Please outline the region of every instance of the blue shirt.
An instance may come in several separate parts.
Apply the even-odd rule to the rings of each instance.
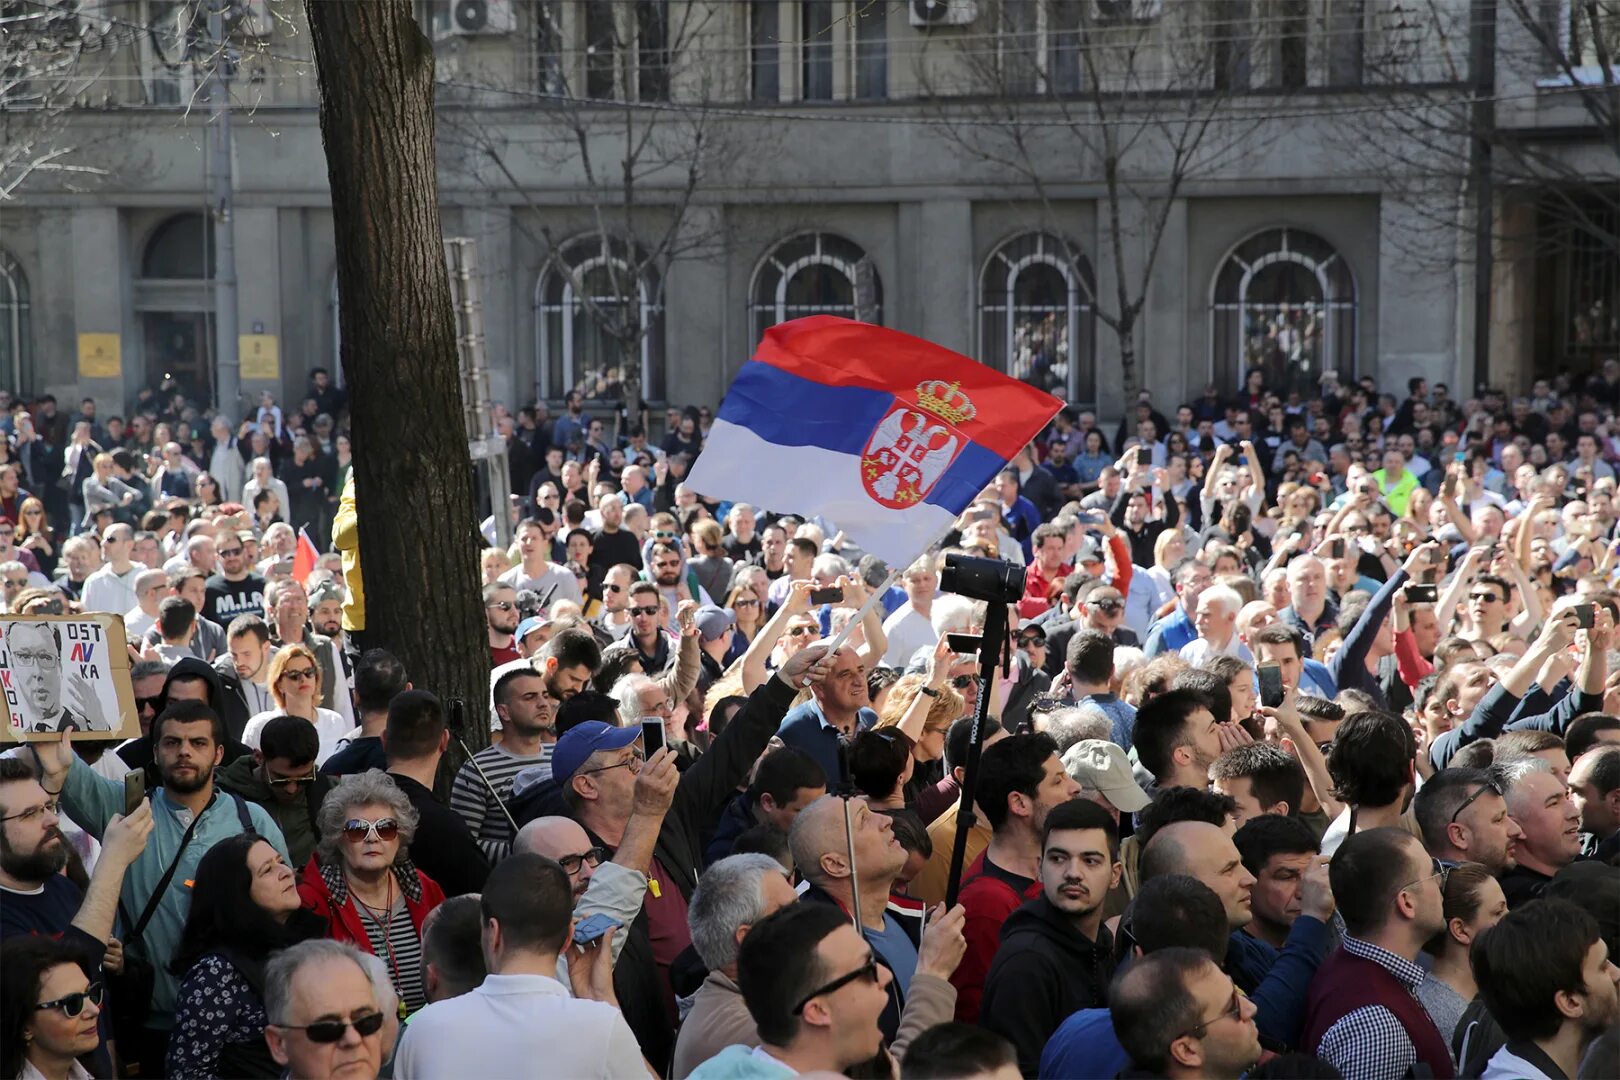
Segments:
[[[1182,606],[1178,604],[1174,611],[1152,627],[1148,635],[1144,648],[1145,655],[1150,658],[1165,652],[1176,652],[1197,638],[1197,632],[1191,619]]]
[[[803,751],[820,763],[827,778],[829,787],[836,785],[841,779],[838,750],[839,731],[825,719],[818,702],[814,698],[794,708],[785,716],[778,733],[784,744]],[[869,728],[877,722],[877,714],[869,708],[862,708],[857,714],[857,727]]]
[[[1106,1008],[1083,1009],[1070,1015],[1058,1028],[1047,1042],[1040,1061],[1039,1075],[1045,1077],[1113,1077],[1131,1066],[1131,1060],[1120,1043],[1112,1026],[1110,1011]]]
[[[1076,704],[1092,703],[1102,710],[1113,722],[1112,741],[1123,748],[1131,748],[1136,714],[1136,709],[1111,693],[1087,695],[1077,700]]]
[[[905,931],[890,913],[885,912],[883,930],[879,931],[868,928],[864,930],[867,940],[890,967],[903,995],[909,994],[909,986],[916,969],[918,958],[917,949]]]

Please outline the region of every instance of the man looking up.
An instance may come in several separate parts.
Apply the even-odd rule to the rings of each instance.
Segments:
[[[837,783],[840,777],[838,742],[840,737],[852,737],[858,729],[870,728],[877,720],[876,713],[870,710],[865,665],[856,649],[844,646],[833,656],[829,678],[811,687],[812,699],[788,712],[778,735],[784,744],[803,751],[815,759],[831,782]]]

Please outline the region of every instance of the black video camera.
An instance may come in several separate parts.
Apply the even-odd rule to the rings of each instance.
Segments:
[[[1025,568],[1005,561],[952,553],[946,556],[945,567],[939,583],[943,590],[977,600],[1003,604],[1015,603],[1023,597],[1025,589]]]

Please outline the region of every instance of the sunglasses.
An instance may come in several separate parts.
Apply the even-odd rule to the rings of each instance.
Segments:
[[[733,606],[737,608],[758,606],[758,600],[754,598],[739,598],[734,602]]]
[[[1028,648],[1045,645],[1045,638],[1037,635],[1028,635],[1019,637],[1019,644],[1021,647]]]
[[[372,822],[364,819],[351,819],[345,822],[343,830],[346,839],[351,843],[361,843],[373,837],[382,842],[390,842],[399,836],[399,827],[395,819],[385,817]]]
[[[582,865],[588,865],[593,868],[599,866],[608,856],[607,848],[596,846],[583,853],[559,856],[556,860],[569,876],[577,874]]]
[[[289,669],[283,671],[282,677],[299,682],[312,681],[316,678],[316,668],[308,668],[295,670]]]
[[[1124,605],[1122,601],[1109,599],[1094,601],[1091,605],[1103,612],[1111,614],[1121,611]]]
[[[161,711],[164,703],[164,698],[162,694],[150,697],[136,697],[135,702],[137,709],[137,713],[143,712],[149,707],[155,712]]]
[[[670,531],[655,531],[652,534],[655,539],[667,541],[676,539],[678,534]]]
[[[862,979],[869,979],[875,986],[879,981],[877,958],[873,957],[860,967],[814,990],[799,1001],[792,1009],[792,1015],[799,1016],[813,998],[830,994],[847,985]]]
[[[952,677],[951,684],[956,690],[962,690],[972,686],[976,686],[979,681],[979,677],[974,674],[965,674]]]
[[[46,1011],[59,1008],[67,1018],[76,1018],[82,1013],[86,1000],[98,1007],[102,1004],[104,991],[102,982],[91,982],[85,991],[72,993],[57,999],[39,1003],[34,1006],[34,1011]]]
[[[494,608],[503,611],[510,611],[516,609],[516,604],[508,601],[498,601],[485,604],[487,608]]]
[[[1485,783],[1480,786],[1469,795],[1457,808],[1450,819],[1450,823],[1455,823],[1462,812],[1475,802],[1479,798],[1488,792],[1495,793],[1500,793],[1499,788],[1493,783]]]
[[[245,550],[244,548],[239,546],[231,549],[221,549],[216,552],[221,557],[231,557],[243,555]]]
[[[789,628],[787,632],[790,637],[798,637],[818,633],[820,628],[812,626],[798,626]]]
[[[632,615],[636,615],[648,617],[656,616],[659,612],[660,608],[657,606],[633,606],[629,608]]]
[[[1488,603],[1497,602],[1499,598],[1496,594],[1487,592],[1470,594],[1469,600],[1474,601],[1479,601]]]
[[[285,777],[269,777],[267,783],[273,786],[289,786],[315,782],[318,774],[313,770],[307,775]]]
[[[285,1030],[301,1030],[311,1042],[322,1044],[334,1043],[342,1039],[347,1029],[351,1027],[363,1038],[377,1034],[383,1025],[385,1017],[382,1012],[372,1012],[350,1020],[325,1020],[306,1025],[274,1025]]]
[[[603,587],[605,591],[612,593],[618,593],[623,591],[623,586],[611,583],[605,583]]]

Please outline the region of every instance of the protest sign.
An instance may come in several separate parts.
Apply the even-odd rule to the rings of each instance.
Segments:
[[[0,616],[0,685],[5,695],[8,733],[13,741],[36,741],[56,738],[62,730],[72,731],[75,739],[129,738],[139,734],[122,619],[108,613],[71,616],[36,615]]]

